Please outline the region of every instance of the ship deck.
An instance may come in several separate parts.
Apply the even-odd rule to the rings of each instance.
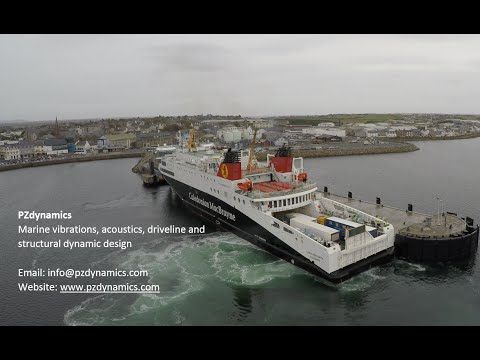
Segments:
[[[272,182],[262,182],[253,184],[253,190],[258,190],[262,192],[267,193],[282,191],[289,191],[295,188],[295,185],[288,185],[290,184],[274,181],[270,181]]]

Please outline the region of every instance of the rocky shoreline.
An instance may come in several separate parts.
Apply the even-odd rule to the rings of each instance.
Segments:
[[[472,133],[470,134],[463,135],[444,137],[419,137],[397,138],[389,138],[388,141],[393,142],[403,143],[413,141],[440,141],[468,139],[476,138],[480,137],[480,133]]]

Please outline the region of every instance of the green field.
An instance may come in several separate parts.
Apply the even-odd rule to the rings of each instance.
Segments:
[[[279,120],[288,120],[290,125],[310,125],[314,123],[325,122],[333,122],[337,124],[356,123],[368,123],[385,122],[391,120],[397,120],[406,118],[406,116],[402,114],[336,114],[334,115],[310,116],[302,116],[280,117],[276,118]]]
[[[432,119],[435,121],[445,121],[453,118],[467,120],[480,120],[480,115],[466,115],[444,114],[371,114],[336,114],[313,116],[296,116],[274,117],[278,120],[288,120],[290,125],[310,125],[317,124],[320,122],[332,122],[337,125],[341,125],[351,123],[369,123],[388,122],[394,120],[406,120],[413,123],[416,122],[428,121]]]

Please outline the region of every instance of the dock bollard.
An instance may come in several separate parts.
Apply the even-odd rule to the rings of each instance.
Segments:
[[[324,186],[324,193],[328,193],[328,187],[326,186]]]
[[[413,205],[412,204],[408,204],[408,211],[411,212],[413,211]]]
[[[381,200],[378,196],[376,199],[376,204],[379,205],[381,204]]]
[[[348,198],[351,199],[352,199],[352,192],[349,191],[348,194]]]

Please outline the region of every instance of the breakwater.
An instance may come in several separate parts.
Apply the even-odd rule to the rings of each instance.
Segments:
[[[357,155],[384,154],[389,153],[394,153],[409,152],[419,150],[418,147],[413,144],[407,143],[402,143],[389,146],[375,147],[371,146],[348,148],[325,149],[317,150],[293,150],[293,156],[296,157],[312,158],[319,157],[344,156]],[[257,159],[260,161],[266,160],[266,153],[261,153],[256,155]]]
[[[476,133],[472,133],[463,135],[452,136],[434,137],[406,137],[388,138],[388,141],[392,142],[396,142],[403,143],[409,141],[429,141],[450,140],[471,139],[480,137],[480,132],[474,132]]]
[[[20,163],[9,165],[0,166],[0,172],[4,171],[27,168],[69,163],[73,163],[89,161],[107,160],[114,159],[127,158],[140,157],[143,155],[143,151],[132,151],[130,152],[125,152],[105,154],[101,154],[84,156],[78,155],[78,157],[70,157],[59,159],[54,159],[38,162],[34,162]]]

